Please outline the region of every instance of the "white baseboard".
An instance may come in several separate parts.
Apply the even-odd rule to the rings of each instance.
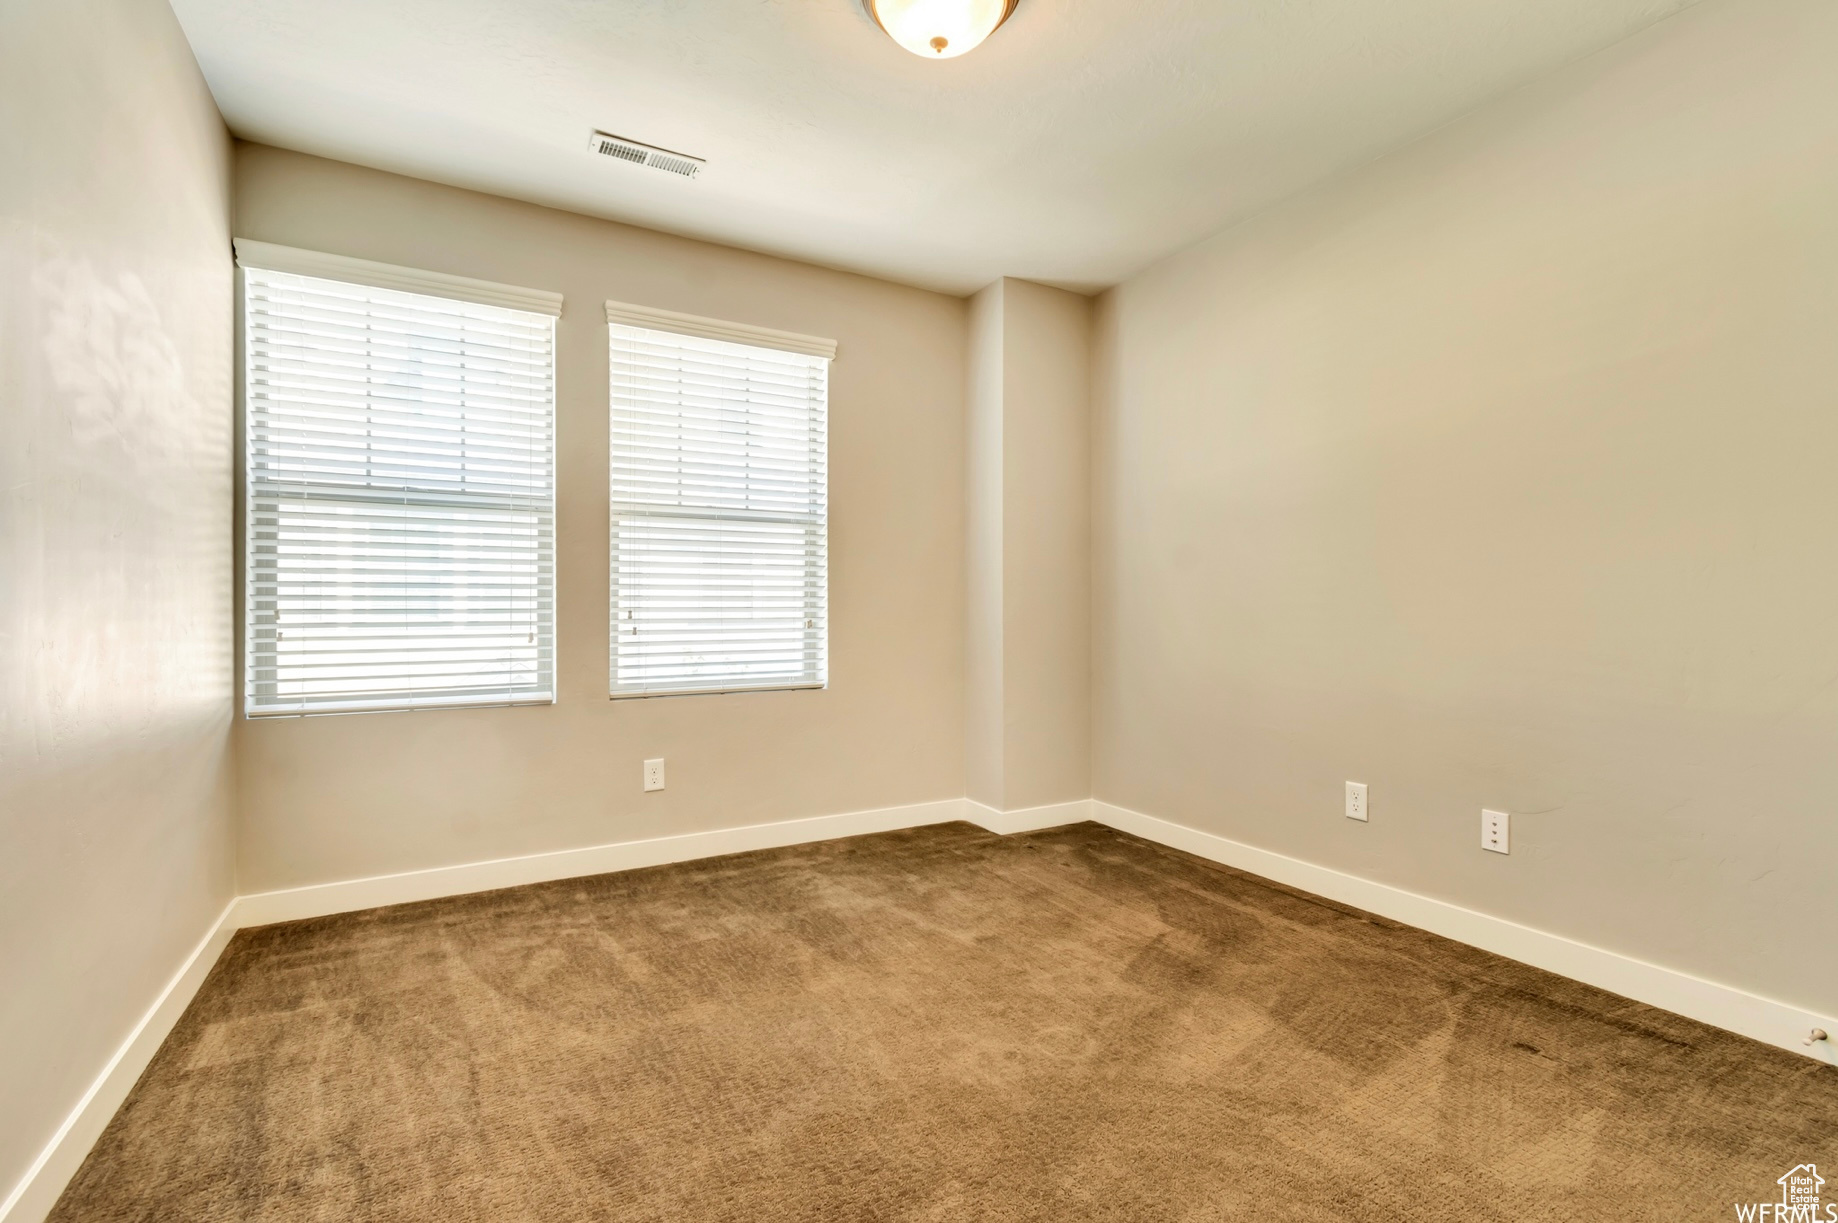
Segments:
[[[1814,1027],[1838,1034],[1837,1019],[1527,926],[1095,800],[1094,819],[1113,828],[1446,937],[1647,1004],[1832,1064],[1838,1064],[1838,1053],[1829,1040],[1810,1047],[1803,1043]]]
[[[470,863],[247,895],[235,901],[233,923],[241,928],[541,882],[607,873],[768,848],[774,848],[919,826],[967,818],[964,799],[947,800],[699,832]]]
[[[965,799],[966,818],[992,832],[1009,835],[1093,820],[1093,800],[1086,799],[1002,812],[974,800]]]
[[[191,1001],[236,929],[231,921],[232,903],[190,954],[14,1188],[0,1204],[0,1223],[42,1223],[107,1125]]]
[[[945,800],[571,849],[244,895],[234,902],[231,921],[235,929],[568,878],[581,877],[763,849],[795,845],[965,819],[1004,836],[1093,819],[1091,799],[1002,812],[968,799]]]

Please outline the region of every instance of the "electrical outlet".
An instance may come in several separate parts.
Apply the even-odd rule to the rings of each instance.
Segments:
[[[643,790],[647,792],[665,790],[665,762],[663,758],[645,760],[643,764]]]
[[[1509,814],[1505,812],[1482,810],[1482,836],[1481,843],[1484,850],[1505,854],[1509,854]]]
[[[1349,781],[1345,783],[1345,814],[1347,818],[1364,822],[1369,820],[1368,801],[1368,786],[1364,783]]]

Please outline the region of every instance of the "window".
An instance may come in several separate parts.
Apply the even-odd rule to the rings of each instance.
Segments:
[[[613,697],[824,686],[827,676],[827,388],[831,341],[608,303],[611,396],[611,692]]]
[[[554,685],[554,325],[559,296],[238,240],[243,269],[246,425],[245,712],[251,716],[553,701]]]

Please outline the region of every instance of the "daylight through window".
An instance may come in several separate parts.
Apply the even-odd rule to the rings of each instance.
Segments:
[[[611,691],[613,696],[823,686],[827,677],[827,436],[828,342],[609,304],[611,407]]]
[[[554,693],[554,314],[245,265],[244,278],[247,497],[246,712],[261,715],[551,701]]]

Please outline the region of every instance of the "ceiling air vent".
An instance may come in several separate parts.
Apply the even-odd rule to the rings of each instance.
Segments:
[[[595,153],[690,178],[695,178],[706,163],[703,159],[644,144],[596,130],[592,135],[590,146]]]

